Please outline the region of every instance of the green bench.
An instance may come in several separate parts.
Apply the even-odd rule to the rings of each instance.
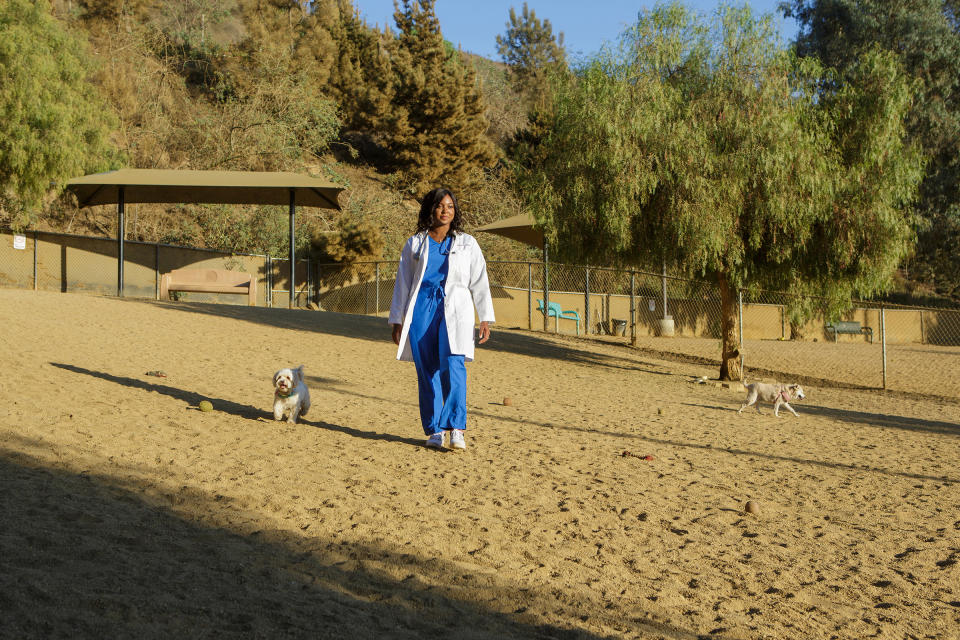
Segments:
[[[871,345],[873,342],[873,331],[872,327],[866,326],[862,326],[860,322],[856,321],[838,321],[825,325],[825,330],[829,333],[833,333],[834,340],[836,343],[838,334],[861,335],[868,335]]]
[[[555,324],[557,332],[559,332],[559,319],[565,319],[574,320],[576,323],[576,332],[579,337],[580,329],[580,320],[578,310],[563,310],[560,303],[550,302],[546,316],[555,318]],[[537,299],[538,309],[542,314],[544,310],[544,303],[543,299]]]

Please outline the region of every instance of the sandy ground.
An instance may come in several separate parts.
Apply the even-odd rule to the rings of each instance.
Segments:
[[[846,341],[835,344],[831,342],[760,340],[744,340],[745,372],[751,377],[758,369],[766,374],[779,371],[784,378],[823,380],[832,386],[882,389],[884,384],[884,356],[886,356],[886,388],[892,391],[948,398],[952,402],[960,402],[960,347],[923,344],[889,344],[885,353],[879,341],[871,344],[866,341]],[[643,336],[637,339],[637,347],[649,353],[668,351],[718,362],[721,349],[719,340],[699,338],[663,338]]]
[[[0,638],[778,638],[960,638],[960,404],[863,390],[808,387],[797,417],[747,411],[739,417],[740,392],[690,380],[714,369],[657,359],[623,346],[501,330],[470,366],[468,451],[436,452],[423,448],[412,365],[396,362],[384,320],[319,312],[135,301],[31,291],[0,290]],[[304,363],[315,407],[300,425],[273,422],[271,375],[279,367]],[[760,505],[759,515],[743,513],[747,499]],[[209,414],[196,409],[203,398],[215,405]]]

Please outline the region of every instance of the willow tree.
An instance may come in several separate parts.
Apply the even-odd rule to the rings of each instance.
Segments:
[[[67,28],[51,15],[47,1],[5,0],[0,5],[0,149],[0,220],[8,216],[14,228],[20,229],[29,224],[53,186],[81,173],[105,168],[117,158],[107,139],[114,119],[90,81],[93,68],[85,43],[68,32]]]
[[[855,84],[822,83],[822,71],[813,60],[801,60],[780,46],[768,16],[756,18],[748,9],[723,8],[710,21],[674,4],[643,13],[621,41],[574,74],[557,76],[547,133],[520,175],[529,205],[563,260],[648,267],[670,266],[675,272],[714,280],[721,296],[721,379],[741,379],[736,291],[750,286],[823,295],[822,310],[836,315],[856,294],[867,295],[883,289],[911,245],[913,216],[910,207],[922,169],[919,152],[904,145],[903,117],[913,94],[891,57],[875,52],[864,55]]]
[[[909,263],[911,278],[935,287],[939,293],[960,299],[960,140],[960,17],[957,0],[912,0],[908,2],[892,2],[888,0],[792,0],[781,4],[786,16],[795,18],[800,27],[796,45],[799,56],[817,56],[823,64],[834,69],[842,78],[863,52],[877,46],[895,53],[909,76],[916,80],[921,98],[914,102],[907,117],[907,128],[910,138],[922,147],[928,160],[925,175],[920,187],[917,209],[927,223],[918,238],[917,254]]]

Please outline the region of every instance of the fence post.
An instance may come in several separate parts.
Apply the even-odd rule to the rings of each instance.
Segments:
[[[268,308],[273,308],[273,302],[272,296],[273,290],[273,278],[272,259],[270,255],[265,255],[265,266],[266,274],[265,272],[267,289],[265,299]]]
[[[885,319],[885,308],[881,306],[880,311],[880,315],[882,355],[882,388],[887,389],[887,355],[886,342]]]
[[[922,308],[919,312],[921,339],[921,344],[926,344],[925,335],[923,311]]]
[[[375,315],[379,315],[380,298],[379,293],[380,267],[379,262],[375,262]]]
[[[543,269],[543,295],[544,299],[543,310],[543,331],[548,333],[549,301],[549,274],[548,251],[548,244],[545,239],[543,255],[544,256]]]
[[[740,362],[741,382],[743,378],[743,363],[744,359],[743,354],[743,302],[742,288],[738,292],[738,327],[739,339],[738,350],[740,353]]]
[[[667,303],[668,299],[667,292],[667,275],[666,264],[665,259],[663,263],[662,278],[662,286],[663,308],[663,319],[667,318],[669,314],[668,313]]]
[[[306,269],[305,278],[306,280],[305,293],[307,300],[305,301],[305,305],[311,301],[311,285],[312,281],[311,276],[310,259],[308,255],[305,262],[305,271]]]
[[[528,329],[532,331],[532,262],[528,262]]]
[[[158,242],[155,246],[155,299],[158,300],[160,299],[159,290],[160,272],[160,246]]]
[[[635,272],[631,270],[630,277],[630,329],[631,345],[636,345],[637,341],[635,315]]]
[[[590,309],[590,290],[589,277],[590,271],[589,267],[585,267],[585,285],[584,289],[585,301],[585,335],[590,335],[591,320]]]
[[[38,242],[39,232],[35,228],[34,233],[33,262],[33,287],[35,291],[38,291]]]

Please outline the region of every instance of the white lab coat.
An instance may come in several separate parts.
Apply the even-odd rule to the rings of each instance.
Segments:
[[[454,236],[450,249],[448,271],[444,288],[445,298],[444,308],[445,320],[451,353],[464,355],[466,361],[472,361],[474,356],[474,329],[475,323],[474,306],[481,322],[493,323],[495,318],[484,257],[476,240],[470,235],[459,232]],[[402,250],[398,267],[388,323],[403,325],[397,355],[398,360],[413,361],[409,335],[415,303],[427,265],[429,250],[426,232],[420,232],[408,239]]]

